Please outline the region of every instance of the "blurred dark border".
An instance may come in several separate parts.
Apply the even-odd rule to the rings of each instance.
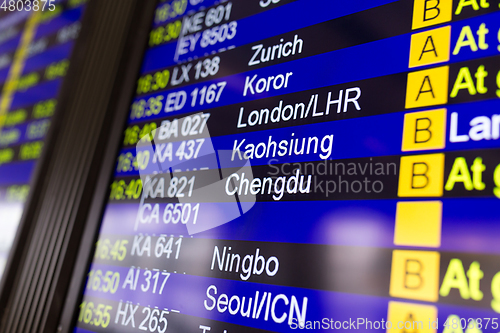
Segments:
[[[156,5],[156,0],[90,0],[86,5],[81,32],[72,54],[70,67],[59,95],[59,100],[46,141],[45,147],[34,172],[31,189],[0,287],[0,332],[71,332],[98,232],[120,143],[134,92]]]

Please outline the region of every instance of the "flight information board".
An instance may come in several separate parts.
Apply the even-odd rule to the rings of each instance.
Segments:
[[[498,0],[261,0],[242,1],[176,0],[158,3],[116,166],[83,296],[76,314],[76,332],[290,332],[295,331],[500,332],[500,200],[500,4]]]
[[[1,277],[23,210],[24,204],[30,188],[30,183],[35,164],[41,153],[46,135],[56,106],[58,93],[69,64],[69,58],[80,29],[80,22],[85,0],[73,0],[57,1],[21,2],[3,2],[1,11],[4,15],[0,19],[0,199],[0,275]],[[31,8],[38,3],[38,8]]]

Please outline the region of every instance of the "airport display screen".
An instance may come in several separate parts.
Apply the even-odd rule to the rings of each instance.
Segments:
[[[30,183],[35,164],[41,153],[57,102],[58,92],[68,68],[71,51],[80,30],[80,19],[82,15],[84,0],[68,0],[64,1],[36,1],[32,3],[25,1],[1,2],[0,31],[0,205],[0,276],[2,275],[19,223],[30,187]]]
[[[498,332],[500,323],[500,55],[500,4],[492,0],[258,0],[246,1],[176,0],[159,2],[154,18],[111,183],[97,242],[81,302],[75,312],[76,332],[291,332],[295,331],[426,332]]]

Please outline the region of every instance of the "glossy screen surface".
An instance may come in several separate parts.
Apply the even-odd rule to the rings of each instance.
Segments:
[[[94,256],[77,316],[76,332],[290,332],[302,329],[311,331],[468,332],[498,332],[500,305],[500,98],[500,9],[498,1],[432,0],[250,0],[246,1],[174,0],[158,4],[116,166]]]
[[[24,9],[11,11],[2,8],[0,20],[0,191],[0,276],[2,275],[18,226],[29,190],[34,168],[43,148],[44,142],[57,102],[58,93],[63,79],[66,74],[72,49],[80,30],[80,23],[85,1],[76,0],[46,2],[46,9],[35,12]],[[44,2],[39,2],[42,10]]]

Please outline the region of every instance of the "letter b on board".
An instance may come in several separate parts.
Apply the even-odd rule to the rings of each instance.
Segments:
[[[436,110],[410,113],[405,114],[403,132],[402,151],[411,151],[424,150],[441,149],[445,148],[446,138],[446,109],[440,109]]]
[[[401,157],[399,181],[398,192],[398,196],[403,197],[437,197],[442,196],[443,192],[444,164],[445,158],[444,154],[432,154],[426,155],[405,156]]]
[[[453,0],[415,0],[414,3],[412,29],[417,29],[442,23],[450,21],[452,18],[452,12]]]
[[[418,251],[394,250],[393,254],[391,271],[390,292],[391,297],[399,297],[434,302],[438,300],[439,274],[439,264],[440,256],[438,252]]]

